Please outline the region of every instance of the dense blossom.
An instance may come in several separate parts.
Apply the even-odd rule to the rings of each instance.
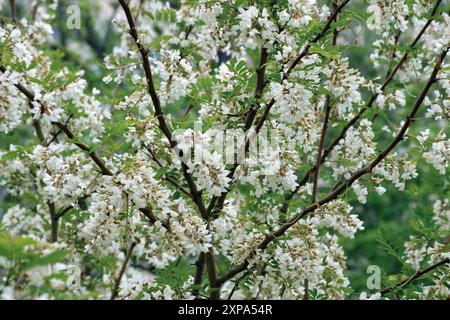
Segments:
[[[110,20],[97,19],[108,45],[85,39],[91,50],[80,51],[74,66],[70,61],[70,38],[64,28],[57,24],[58,1],[35,4],[34,16],[0,20],[0,188],[1,212],[0,245],[20,251],[23,261],[0,251],[0,299],[116,298],[121,299],[191,299],[210,294],[212,298],[305,299],[381,299],[381,292],[352,292],[344,243],[364,232],[367,204],[375,196],[386,197],[393,187],[402,192],[432,170],[447,179],[450,154],[450,141],[447,136],[450,101],[449,65],[446,56],[450,44],[449,15],[423,1],[366,0],[362,9],[348,1],[285,0],[280,1],[225,1],[131,1],[90,1],[112,15]],[[436,187],[426,200],[434,200],[433,213],[424,218],[433,232],[411,234],[398,257],[413,273],[435,263],[448,264],[449,204]],[[436,269],[429,281],[403,297],[446,299],[449,294],[449,268]],[[7,1],[0,1],[0,13],[9,13]],[[355,50],[366,45],[372,47],[370,52]]]

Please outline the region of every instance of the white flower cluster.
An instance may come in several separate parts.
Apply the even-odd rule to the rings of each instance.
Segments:
[[[122,279],[119,290],[118,295],[120,299],[133,300],[147,300],[151,299],[158,300],[172,300],[181,299],[186,300],[194,298],[190,289],[193,283],[193,277],[189,277],[175,292],[169,285],[163,285],[159,284],[153,279],[144,279],[142,276],[135,272],[128,277]]]
[[[186,95],[188,91],[188,87],[195,84],[198,75],[193,71],[193,67],[186,59],[181,56],[179,51],[168,50],[160,52],[159,59],[154,62],[155,66],[154,70],[159,73],[162,81],[161,87],[166,89],[161,92],[160,96],[162,103],[169,103],[177,100]]]
[[[369,28],[379,31],[383,31],[389,28],[392,22],[394,28],[403,31],[407,30],[407,24],[406,17],[409,11],[407,6],[404,0],[370,0],[370,4],[367,10],[371,15],[367,22]]]
[[[332,60],[329,66],[329,70],[325,72],[327,79],[325,83],[327,88],[331,92],[336,100],[336,112],[339,117],[348,120],[353,117],[352,111],[353,109],[353,104],[361,104],[361,97],[360,88],[364,83],[364,78],[360,75],[359,71],[349,67],[348,57],[340,60]]]
[[[379,164],[373,169],[373,173],[375,176],[374,181],[380,184],[383,179],[392,182],[395,186],[397,188],[402,191],[405,187],[406,181],[416,178],[418,175],[416,168],[416,164],[409,160],[408,160],[406,156],[402,157],[398,156],[395,152],[388,156]]]
[[[33,237],[38,237],[44,230],[44,220],[41,215],[32,212],[28,212],[28,210],[18,205],[10,208],[6,211],[1,220],[2,225],[10,232],[13,236],[26,235]],[[24,217],[28,217],[25,220]]]
[[[335,299],[343,299],[345,296],[344,292],[349,282],[344,274],[345,264],[345,256],[342,248],[339,244],[337,236],[327,233],[320,235],[318,230],[317,219],[300,220],[290,232],[289,239],[281,241],[274,249],[273,253],[259,253],[252,262],[260,267],[253,272],[254,284],[249,290],[252,297],[264,298],[273,297],[280,299],[303,299],[306,293],[306,285],[315,288],[315,298],[328,297]],[[273,260],[267,264],[265,262],[270,254],[274,256]],[[260,270],[265,270],[261,274]]]
[[[435,169],[439,171],[440,174],[444,175],[448,166],[449,161],[450,157],[450,139],[445,140],[445,134],[444,139],[440,141],[433,142],[431,147],[429,151],[422,153],[427,163],[432,164]]]
[[[422,235],[418,235],[410,236],[409,241],[405,243],[405,254],[406,262],[412,266],[416,270],[435,263],[450,258],[447,241],[450,230],[449,218],[450,212],[447,199],[441,200],[439,199],[434,202],[433,209],[434,214],[433,219],[434,225],[439,229],[431,240]],[[431,275],[432,285],[421,286],[420,290],[416,293],[420,299],[439,299],[446,298],[450,292],[448,285],[449,268],[436,269]]]
[[[359,230],[364,230],[363,223],[356,214],[350,214],[353,208],[348,204],[342,200],[335,200],[325,205],[314,211],[313,217],[309,219],[314,220],[318,219],[317,223],[320,227],[324,227],[333,229],[341,235],[348,238],[353,238],[355,233]]]
[[[185,210],[184,215],[178,214],[176,218],[170,219],[171,224],[169,233],[167,235],[167,244],[170,244],[175,247],[179,255],[197,255],[201,252],[207,252],[209,248],[211,248],[212,235],[207,228],[207,225],[201,218],[186,211]]]
[[[20,152],[16,145],[10,145],[9,150],[6,152],[0,151],[0,185],[4,187],[11,195],[22,195],[28,188],[32,188],[34,185],[34,179],[31,174],[30,165],[24,152]]]
[[[438,225],[440,229],[444,230],[450,230],[450,207],[448,199],[443,199],[445,200],[437,200],[433,205],[433,210],[434,214],[433,219],[436,225]]]
[[[448,44],[449,14],[439,14],[396,70],[410,37],[407,26],[417,35],[427,23],[429,7],[421,1],[369,0],[368,28],[377,32],[372,55],[356,55],[362,60],[355,64],[354,53],[345,52],[366,41],[366,27],[348,23],[356,13],[342,15],[347,6],[328,21],[334,7],[315,0],[274,1],[270,7],[255,1],[178,1],[177,7],[167,1],[128,1],[137,26],[131,32],[120,5],[116,14],[108,1],[98,1],[102,9],[114,15],[115,24],[96,58],[105,56],[102,69],[84,51],[76,62],[84,71],[73,72],[72,57],[52,53],[64,36],[64,55],[73,49],[72,35],[54,34],[50,24],[57,5],[56,0],[38,4],[31,23],[22,18],[16,25],[6,21],[0,25],[0,196],[2,213],[0,234],[38,242],[24,251],[41,257],[63,249],[66,254],[60,262],[29,269],[0,289],[0,298],[108,298],[123,263],[128,263],[116,295],[122,299],[191,299],[195,275],[184,275],[203,253],[217,265],[246,266],[246,277],[236,293],[239,297],[277,299],[346,299],[350,284],[346,274],[346,256],[340,242],[364,229],[362,219],[352,212],[353,198],[350,202],[339,189],[353,190],[359,203],[365,204],[370,191],[387,192],[383,182],[389,181],[402,191],[407,181],[418,176],[420,156],[445,176],[450,156],[450,142],[444,133],[450,105],[448,97],[450,89],[448,60],[443,62],[430,95],[423,100],[425,118],[415,115],[419,146],[410,143],[388,153],[368,174],[345,186],[346,181],[382,154],[378,149],[391,139],[416,96],[416,88],[431,75],[436,58]],[[434,237],[412,236],[405,246],[405,261],[417,270],[448,256],[449,209],[447,199],[434,202]],[[434,274],[431,285],[423,287],[417,296],[429,298],[448,297],[448,269]],[[368,80],[369,74],[387,69],[397,72],[381,89],[382,76]],[[169,269],[183,267],[176,285],[166,285]],[[222,286],[220,295],[230,294],[239,273]],[[208,262],[200,285],[202,294],[212,270]],[[0,256],[0,270],[15,271],[10,261]],[[232,137],[232,147],[224,134],[235,130],[241,132]],[[362,293],[360,299],[378,299],[381,295]],[[100,91],[89,81],[103,78]],[[135,271],[143,268],[156,271],[148,276]],[[334,27],[338,46],[329,43]],[[260,246],[272,234],[278,234],[268,245]],[[141,59],[147,54],[151,72]],[[197,118],[206,129],[196,129]],[[251,142],[246,141],[255,134],[258,144]],[[410,151],[420,146],[421,156]],[[366,73],[367,62],[376,66]],[[216,270],[219,277],[230,270]],[[416,130],[409,128],[403,140]],[[46,292],[37,297],[32,290]],[[0,10],[7,4],[0,0]],[[333,140],[342,132],[342,139]]]
[[[37,145],[30,156],[31,161],[38,166],[36,175],[43,184],[38,187],[44,199],[53,201],[61,205],[69,205],[84,195],[88,187],[91,183],[94,171],[94,167],[90,161],[82,155],[76,153],[69,156],[62,155],[74,147],[63,143],[54,143],[47,147]]]
[[[189,167],[189,171],[197,180],[198,186],[212,195],[216,196],[220,196],[222,192],[225,192],[229,184],[230,180],[228,176],[229,171],[225,169],[224,158],[223,152],[218,152],[210,148],[221,148],[211,143],[213,142],[212,136],[215,131],[213,130],[202,133],[189,129],[176,136],[177,146],[181,152],[180,156],[182,156],[181,160]],[[175,157],[174,162],[181,161]],[[216,144],[219,142],[215,141]]]
[[[148,164],[148,156],[141,152],[140,152],[133,156],[129,155],[123,155],[121,160],[122,166],[120,172],[116,175],[115,180],[120,185],[122,192],[126,192],[129,196],[129,200],[133,202],[137,208],[146,208],[148,205],[153,204],[154,208],[163,211],[171,204],[170,197],[170,191],[159,183],[155,178],[156,173]]]
[[[118,187],[109,185],[104,190],[100,190],[91,196],[91,203],[88,212],[96,213],[89,216],[81,231],[81,236],[86,240],[87,244],[84,249],[90,253],[97,253],[106,254],[113,253],[117,254],[120,250],[122,237],[122,228],[126,224],[126,220],[120,219],[119,214],[124,210],[126,205],[122,190]]]
[[[396,90],[394,93],[388,94],[384,94],[380,92],[376,100],[377,105],[380,109],[384,109],[387,105],[388,106],[388,110],[395,110],[397,106],[398,105],[402,107],[405,106],[406,101],[405,97],[404,92],[400,90]]]
[[[333,169],[333,175],[336,179],[341,176],[348,178],[352,172],[361,168],[368,162],[375,153],[376,144],[374,140],[375,135],[372,129],[372,124],[368,119],[363,119],[358,127],[349,129],[345,137],[333,150],[326,164]]]
[[[449,99],[443,99],[442,93],[435,89],[434,94],[434,99],[432,100],[427,96],[424,101],[424,105],[428,107],[427,111],[425,115],[425,116],[429,118],[433,118],[436,120],[441,120],[450,116],[450,106]],[[440,106],[442,102],[443,106]]]
[[[255,196],[260,196],[271,190],[275,192],[281,193],[288,190],[292,191],[299,185],[296,181],[295,168],[298,163],[298,157],[295,153],[284,150],[277,147],[271,147],[264,134],[259,134],[258,141],[260,150],[249,156],[245,160],[238,168],[237,179],[240,183],[244,183],[252,186],[255,190]],[[262,150],[261,145],[267,146],[267,150]]]
[[[15,86],[20,80],[22,80],[19,74],[11,71],[7,71],[4,73],[0,73],[0,133],[7,133],[21,124],[23,115],[25,114],[28,108],[28,104],[22,98],[20,93]]]
[[[269,17],[269,13],[267,8],[264,8],[260,11],[256,6],[249,6],[247,9],[239,8],[239,15],[236,16],[239,21],[239,24],[233,26],[233,32],[240,33],[240,40],[248,47],[253,49],[257,48],[259,44],[270,45],[275,41],[278,30],[277,26]],[[258,31],[258,25],[262,31]]]

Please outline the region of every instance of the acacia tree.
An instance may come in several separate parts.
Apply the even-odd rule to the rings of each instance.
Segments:
[[[81,63],[75,69],[57,47],[62,33],[53,33],[59,7],[55,1],[16,2],[0,1],[3,16],[0,29],[0,129],[6,145],[0,152],[0,184],[4,191],[5,212],[0,227],[0,292],[3,298],[198,299],[256,298],[261,299],[343,299],[352,292],[346,273],[346,256],[339,240],[363,231],[363,223],[350,204],[355,199],[364,205],[369,192],[385,193],[390,184],[401,191],[418,177],[418,166],[431,166],[446,178],[450,144],[445,134],[449,110],[449,65],[446,58],[450,43],[449,4],[444,1],[399,0],[339,1],[261,0],[101,1],[102,5],[112,10],[116,45],[96,68],[104,84],[88,82]],[[385,289],[361,293],[361,298],[379,298],[394,293],[401,298],[448,298],[450,213],[447,200],[442,193],[432,209],[433,227],[407,241],[402,258],[409,276],[388,284]],[[399,290],[427,275],[429,282],[414,291]],[[88,37],[87,42],[100,57],[105,47]]]

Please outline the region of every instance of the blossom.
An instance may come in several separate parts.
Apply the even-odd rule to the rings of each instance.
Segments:
[[[375,0],[371,0],[369,6],[367,10],[371,15],[368,21],[368,27],[371,29],[380,30],[384,29],[389,28],[389,25],[393,19],[394,28],[404,31],[407,29],[406,17],[408,14],[408,8],[404,0],[391,0],[385,1]]]
[[[381,296],[381,293],[377,293],[370,295],[369,296],[366,292],[362,292],[359,297],[360,300],[379,300]]]
[[[369,192],[374,191],[386,198],[389,182],[401,192],[430,165],[445,176],[449,155],[449,141],[444,133],[448,119],[450,87],[448,61],[436,59],[448,44],[449,15],[440,9],[430,16],[430,6],[420,1],[370,0],[367,5],[368,23],[348,22],[348,11],[358,16],[351,3],[339,2],[337,8],[316,0],[275,1],[270,7],[258,2],[202,1],[178,1],[176,7],[165,1],[122,1],[117,12],[108,1],[100,1],[90,38],[54,35],[57,0],[36,5],[33,15],[23,17],[23,2],[17,2],[18,22],[5,19],[0,28],[1,57],[0,86],[0,161],[1,239],[14,246],[14,261],[0,255],[0,269],[9,271],[0,288],[0,297],[7,299],[105,299],[115,295],[120,299],[190,299],[213,292],[207,283],[221,284],[217,294],[224,299],[234,291],[237,297],[269,299],[344,299],[349,297],[348,258],[343,238],[352,239],[366,227]],[[396,247],[398,257],[417,271],[450,257],[447,242],[449,223],[448,199],[437,196],[444,191],[435,189],[423,201],[433,201],[433,208],[404,244]],[[430,281],[412,291],[397,292],[403,298],[446,298],[448,294],[448,271],[443,268],[429,274]],[[108,30],[107,45],[94,42],[96,30]],[[362,292],[359,299],[380,299],[382,294]],[[213,283],[211,265],[217,266],[221,281]],[[63,41],[64,56],[54,51]],[[415,113],[420,102],[425,118]],[[414,198],[407,210],[420,207]],[[126,20],[122,8],[134,14]],[[197,283],[205,259],[203,280]],[[373,45],[373,52],[367,52],[365,45]],[[84,41],[94,50],[85,50]]]
[[[435,169],[439,171],[440,174],[445,174],[448,163],[450,156],[450,139],[442,140],[437,142],[433,142],[431,147],[428,152],[422,153],[427,163],[432,164]]]

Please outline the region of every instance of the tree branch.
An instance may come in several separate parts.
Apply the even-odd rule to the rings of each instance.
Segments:
[[[283,76],[283,80],[287,79],[290,74],[295,67],[303,58],[303,57],[307,55],[312,44],[318,42],[326,33],[330,29],[331,25],[338,15],[343,8],[347,5],[350,0],[345,0],[335,8],[335,9],[327,20],[325,24],[320,31],[315,37],[308,41],[307,45],[305,47],[299,55],[293,62],[286,71]]]
[[[220,298],[220,289],[221,285],[217,283],[217,277],[215,265],[215,262],[212,248],[210,248],[208,252],[205,255],[205,262],[207,266],[207,268],[208,276],[211,288],[210,297],[210,299],[215,300],[219,300]]]
[[[119,0],[119,1],[125,13],[130,29],[130,33],[136,44],[141,55],[143,68],[145,73],[149,96],[150,94],[152,100],[156,117],[158,121],[159,127],[162,132],[167,139],[172,149],[176,150],[177,142],[172,139],[172,134],[166,123],[163,111],[155,87],[148,55],[148,50],[143,45],[139,38],[136,28],[135,20],[128,5],[125,0]],[[191,174],[188,172],[189,168],[182,160],[181,162],[181,167],[183,175],[189,187],[191,198],[197,207],[203,219],[207,220],[209,215],[206,209],[200,192],[199,192]],[[206,264],[211,286],[213,286],[215,282],[215,269],[214,256],[208,252],[206,255]]]
[[[53,202],[48,201],[47,203],[49,210],[50,214],[51,226],[51,241],[52,243],[57,242],[58,238],[58,223],[59,219],[57,213],[56,215],[56,211],[55,206]]]
[[[114,286],[111,295],[110,300],[114,300],[116,298],[120,284],[122,278],[125,272],[127,266],[132,256],[133,251],[136,245],[137,244],[133,241],[130,246],[128,250],[127,254],[120,270],[118,277],[116,278]]]
[[[205,253],[201,252],[199,256],[195,263],[196,269],[195,275],[194,277],[194,281],[193,286],[194,284],[193,294],[196,298],[199,296],[200,292],[200,286],[202,282],[203,275],[205,263]]]
[[[52,201],[47,201],[47,205],[49,209],[50,217],[51,233],[50,242],[57,242],[58,238],[58,231],[59,217],[56,213],[55,205]],[[46,146],[45,139],[42,128],[38,119],[33,119],[32,122],[34,128],[41,145]],[[34,94],[29,90],[19,83],[15,85],[17,89],[27,96],[28,100],[28,104],[31,109],[34,108],[33,104],[30,102],[35,101]],[[6,73],[6,68],[0,65],[0,70],[2,73]],[[11,5],[13,5],[14,1],[11,1]]]
[[[189,192],[185,189],[174,179],[166,174],[164,175],[164,179],[173,185],[179,190],[189,197],[191,196]],[[163,165],[156,156],[151,148],[144,144],[143,145],[144,147],[150,154],[151,159],[161,168],[165,167]]]
[[[320,166],[319,164],[322,156],[322,152],[324,144],[326,134],[328,127],[328,123],[331,110],[332,106],[330,93],[326,96],[325,109],[325,115],[318,148],[317,157],[314,173],[313,183],[312,198],[312,202],[315,203],[317,199],[318,178],[319,176]],[[333,30],[332,45],[336,45],[338,33],[338,31],[335,27]],[[331,7],[332,11],[336,11],[336,3],[332,1]]]
[[[402,280],[393,286],[387,287],[379,291],[378,292],[382,295],[389,293],[403,287],[416,280],[428,273],[441,266],[450,262],[450,258],[446,258],[424,269],[420,270],[419,270],[410,277],[406,279]]]
[[[17,24],[17,11],[16,2],[15,0],[11,0],[9,1],[10,3],[11,17],[14,23]]]

